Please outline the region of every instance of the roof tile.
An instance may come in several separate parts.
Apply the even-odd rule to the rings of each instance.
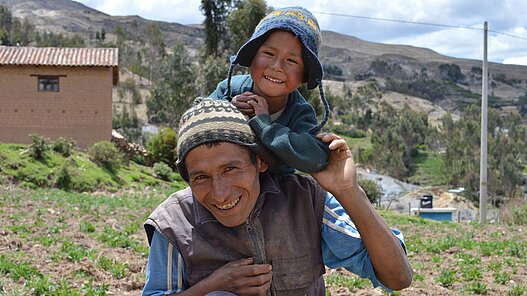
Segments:
[[[60,66],[105,66],[109,67],[118,66],[118,48],[75,48],[35,47],[22,47],[0,46],[0,65],[37,65]]]

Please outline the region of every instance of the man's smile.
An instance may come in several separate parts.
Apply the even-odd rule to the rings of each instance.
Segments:
[[[239,196],[229,203],[222,205],[216,205],[216,207],[222,210],[227,210],[231,209],[237,205],[241,198]]]

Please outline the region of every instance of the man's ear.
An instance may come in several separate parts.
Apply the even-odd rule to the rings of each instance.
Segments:
[[[257,161],[258,171],[260,172],[264,172],[268,169],[269,165],[259,156],[257,156]]]

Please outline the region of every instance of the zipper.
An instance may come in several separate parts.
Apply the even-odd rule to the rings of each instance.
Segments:
[[[255,227],[251,226],[250,219],[247,219],[245,225],[246,230],[253,245],[253,247],[255,251],[256,258],[254,258],[255,263],[258,264],[266,263],[267,262],[265,254],[263,239],[263,238],[259,239],[263,242],[259,243],[258,233],[257,235],[255,228]],[[273,296],[277,295],[274,285],[271,282],[271,286],[266,295],[269,296]]]

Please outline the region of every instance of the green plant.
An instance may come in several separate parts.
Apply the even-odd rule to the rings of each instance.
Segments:
[[[362,288],[369,284],[369,281],[366,279],[360,278],[353,276],[348,276],[340,274],[337,274],[333,275],[329,275],[325,277],[325,280],[327,285],[331,285],[348,288],[351,292],[352,291],[356,288]]]
[[[425,278],[423,274],[415,272],[414,271],[413,276],[414,281],[422,281],[420,282],[424,281]]]
[[[37,160],[43,160],[45,157],[46,152],[49,151],[50,146],[49,141],[49,139],[45,138],[42,136],[36,134],[32,134],[30,135],[32,144],[31,144],[29,148],[29,152],[32,157]]]
[[[108,295],[109,285],[107,284],[103,284],[99,286],[95,286],[93,283],[93,280],[91,280],[87,283],[82,286],[83,295],[90,296],[104,296]]]
[[[73,169],[72,165],[70,161],[66,160],[62,165],[58,171],[55,177],[55,182],[58,187],[64,190],[70,190],[72,185],[72,179]]]
[[[79,224],[79,230],[82,232],[87,233],[91,233],[95,232],[95,226],[91,223],[89,221],[81,220]]]
[[[456,282],[455,271],[451,270],[443,270],[435,279],[441,286],[446,287],[450,287],[454,284],[455,280]]]
[[[0,255],[0,274],[8,274],[12,280],[17,281],[22,278],[29,279],[34,276],[38,276],[40,274],[35,267],[31,266],[31,264],[26,262],[16,262],[12,261],[4,255]]]
[[[509,282],[511,278],[510,274],[506,272],[496,272],[494,275],[495,282],[498,284],[503,285]]]
[[[359,178],[358,182],[360,186],[365,192],[370,202],[373,203],[379,201],[382,196],[383,192],[381,188],[375,181],[368,179],[363,178]]]
[[[526,288],[518,284],[515,284],[511,289],[507,291],[507,296],[520,296],[525,294],[526,290]]]
[[[114,143],[107,141],[102,141],[94,144],[89,148],[88,152],[90,159],[96,163],[100,166],[105,168],[114,173],[123,163],[123,156]]]
[[[127,273],[128,265],[119,263],[114,260],[105,257],[101,257],[97,262],[98,266],[106,271],[110,272],[113,276],[114,277],[118,279],[121,279],[125,277]]]
[[[65,157],[69,157],[75,148],[76,144],[74,140],[68,140],[64,138],[60,137],[55,141],[51,144],[52,150],[60,154]]]
[[[487,286],[485,284],[478,281],[479,282],[472,282],[466,286],[466,289],[471,292],[475,294],[484,295],[486,295],[488,290]]]
[[[65,259],[72,262],[78,262],[84,258],[92,256],[96,251],[94,250],[87,250],[84,246],[76,244],[72,242],[68,241],[64,241],[61,248],[55,252],[54,257],[55,260],[58,261],[61,259]]]
[[[153,166],[154,173],[157,178],[167,181],[170,181],[171,179],[172,170],[166,163],[162,162],[155,162]]]
[[[482,273],[481,269],[477,266],[473,267],[469,267],[464,269],[462,269],[462,274],[464,279],[470,281],[472,281],[482,279],[483,276]]]
[[[163,162],[170,165],[174,170],[177,157],[176,151],[177,141],[177,135],[176,131],[170,128],[166,127],[162,128],[158,134],[153,136],[147,141],[146,145],[148,150],[151,153],[153,162]]]

